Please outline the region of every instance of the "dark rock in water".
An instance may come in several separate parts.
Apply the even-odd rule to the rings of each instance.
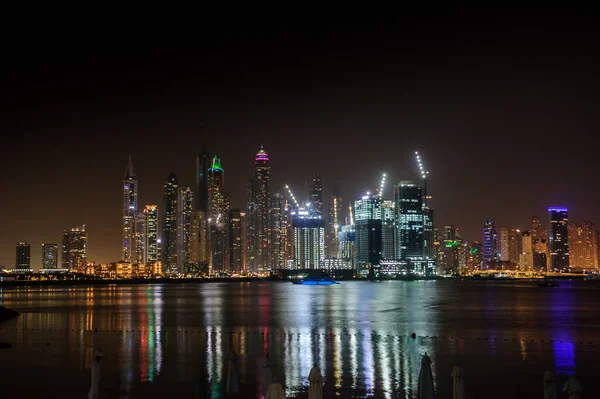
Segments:
[[[3,322],[19,316],[21,314],[17,312],[16,312],[11,309],[10,309],[0,306],[0,322]]]

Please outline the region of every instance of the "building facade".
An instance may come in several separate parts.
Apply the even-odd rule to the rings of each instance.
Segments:
[[[177,177],[174,173],[170,173],[163,187],[163,198],[161,248],[161,252],[163,273],[168,274],[176,274],[178,271],[177,256],[177,223],[178,201],[178,184]]]
[[[272,212],[271,187],[270,178],[271,170],[269,157],[262,145],[255,157],[254,164],[254,175],[248,188],[248,210],[247,214],[248,222],[248,227],[247,231],[248,239],[248,246],[247,250],[248,262],[248,268],[250,272],[266,272],[271,270],[271,220]]]
[[[495,267],[498,260],[498,234],[494,222],[488,219],[485,224],[483,230],[483,258],[482,269],[484,270]]]
[[[585,221],[580,224],[572,222],[568,223],[569,258],[570,268],[591,269],[598,269],[598,233],[595,228],[595,225],[591,222]]]
[[[229,225],[229,242],[231,243],[230,258],[229,264],[231,273],[241,274],[243,270],[243,252],[244,242],[242,238],[242,214],[239,209],[231,209],[229,215],[230,224]]]
[[[313,209],[315,214],[319,216],[323,216],[323,205],[322,186],[322,182],[319,174],[317,174],[313,180],[311,190],[310,196],[311,200],[311,206]]]
[[[132,162],[131,157],[129,157],[129,161],[125,173],[123,181],[123,191],[122,228],[122,259],[126,262],[130,262],[134,261],[136,257],[135,244],[135,222],[138,211],[138,183]]]
[[[524,231],[521,236],[522,242],[522,252],[520,256],[520,267],[519,267],[521,271],[533,271],[534,262],[534,258],[533,256],[534,252],[533,243],[533,234],[529,231]]]
[[[144,212],[140,212],[136,217],[135,222],[135,233],[134,231],[135,243],[134,247],[135,249],[135,256],[133,262],[139,264],[144,264],[147,262],[146,239],[146,216]]]
[[[339,251],[339,239],[338,234],[341,230],[341,226],[344,225],[342,215],[343,203],[342,198],[337,193],[337,189],[334,187],[334,193],[329,200],[326,239],[326,258],[337,258],[340,256]]]
[[[58,268],[58,256],[59,258],[58,244],[48,244],[44,243],[42,246],[42,269],[47,269],[49,270]]]
[[[158,252],[158,205],[146,205],[144,209],[145,223],[144,252],[145,263],[153,264],[159,261]]]
[[[30,251],[30,245],[26,242],[19,242],[16,246],[16,257],[15,268],[19,271],[26,271],[31,270]]]
[[[423,207],[422,188],[409,181],[403,181],[394,186],[394,200],[396,229],[395,236],[396,241],[395,254],[395,259],[412,259],[423,258],[424,252],[424,228]]]
[[[271,264],[273,269],[282,269],[286,268],[287,256],[287,233],[289,220],[287,210],[286,202],[282,195],[278,193],[272,194],[272,203],[271,210],[272,214],[271,223],[271,244],[272,249],[271,254]]]
[[[548,210],[550,223],[549,230],[550,262],[552,271],[557,272],[567,271],[569,267],[569,250],[568,227],[568,212],[567,208],[550,207]]]
[[[325,258],[325,223],[324,219],[315,213],[311,213],[302,208],[297,211],[292,213],[292,222],[294,245],[294,268],[299,269],[319,269],[322,262]]]
[[[73,270],[84,273],[87,262],[87,233],[85,229],[85,225],[73,228],[69,231],[64,231],[62,239],[62,268]]]
[[[382,223],[381,219],[362,219],[355,222],[355,257],[356,267],[360,275],[364,276],[371,275],[375,269],[379,268],[382,257]]]
[[[522,235],[519,229],[509,228],[498,228],[498,246],[499,260],[515,266],[518,266],[520,262]]]
[[[178,188],[177,226],[177,269],[179,273],[183,273],[184,269],[189,266],[191,259],[191,236],[192,214],[194,207],[194,194],[191,188],[187,186]]]

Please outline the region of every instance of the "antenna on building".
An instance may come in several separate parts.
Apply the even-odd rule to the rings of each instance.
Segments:
[[[349,205],[349,211],[350,221],[350,225],[353,225],[354,224],[353,215],[352,205]]]
[[[384,188],[386,179],[386,173],[383,173],[382,178],[379,189],[378,190],[378,195],[381,197],[383,197]]]

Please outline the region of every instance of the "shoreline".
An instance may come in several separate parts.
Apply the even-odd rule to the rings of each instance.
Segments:
[[[192,278],[172,279],[168,278],[130,279],[98,280],[93,279],[61,280],[11,280],[0,281],[0,287],[21,286],[94,286],[125,285],[184,284],[237,283],[274,282],[289,283],[291,281],[278,278],[268,278],[248,277],[246,278]],[[465,277],[464,279],[454,278],[437,277],[419,278],[369,279],[340,279],[341,282],[352,281],[370,283],[377,283],[387,281],[453,281],[457,282],[480,281],[524,282],[532,283],[541,281],[539,279],[530,279],[472,277]],[[553,277],[552,280],[585,280],[582,278],[570,277]]]

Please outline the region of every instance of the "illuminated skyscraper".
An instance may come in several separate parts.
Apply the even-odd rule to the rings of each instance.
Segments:
[[[189,266],[190,260],[190,248],[191,230],[192,214],[194,206],[194,197],[192,189],[187,186],[178,188],[177,226],[177,268],[179,273],[183,273],[185,267]]]
[[[122,240],[122,259],[126,262],[131,262],[135,261],[135,221],[138,211],[138,183],[130,155],[123,181],[123,200],[122,219],[123,223]]]
[[[382,255],[382,223],[381,219],[361,219],[355,221],[355,241],[356,263],[356,267],[361,275],[365,276],[374,274],[374,269],[379,268]]]
[[[42,244],[42,269],[58,269],[58,244]]]
[[[384,200],[381,205],[382,234],[382,259],[395,259],[395,218],[394,216],[395,212],[393,200]]]
[[[311,191],[311,207],[313,208],[314,212],[317,216],[323,216],[323,205],[322,188],[322,184],[321,179],[318,173],[313,180]]]
[[[170,173],[163,187],[163,206],[161,246],[161,250],[163,273],[175,274],[178,272],[177,257],[177,221],[178,199],[178,186],[177,177],[174,173]]]
[[[248,219],[248,267],[250,272],[263,272],[271,270],[271,213],[271,208],[270,163],[268,155],[264,150],[263,145],[255,156],[254,169],[254,176],[249,187],[248,196],[248,211],[247,215]]]
[[[561,208],[551,207],[548,209],[550,222],[549,233],[549,238],[551,262],[552,270],[556,272],[565,271],[569,269],[569,251],[568,228],[568,212],[567,208]]]
[[[248,240],[247,233],[247,220],[245,212],[240,212],[241,226],[241,241],[242,261],[241,268],[242,272],[246,272],[247,268],[247,244]]]
[[[512,228],[498,228],[498,245],[499,261],[508,262],[515,266],[519,265],[521,252],[521,248],[522,236],[520,230]]]
[[[132,263],[144,264],[147,262],[146,237],[146,216],[144,212],[140,212],[136,217],[135,224],[135,258]]]
[[[498,236],[496,228],[494,222],[490,220],[487,220],[483,229],[483,260],[482,267],[484,271],[492,266],[495,267],[495,264],[498,259]]]
[[[271,264],[273,269],[285,269],[287,258],[286,254],[288,217],[286,210],[286,202],[282,195],[278,193],[272,194],[272,207],[271,246]]]
[[[315,212],[311,212],[301,207],[297,212],[292,212],[292,225],[294,234],[294,267],[297,269],[320,269],[321,263],[325,258],[325,220]]]
[[[341,230],[341,226],[343,225],[342,208],[342,198],[337,193],[337,188],[334,186],[334,194],[330,197],[328,209],[329,209],[329,217],[327,222],[326,243],[326,258],[339,258],[339,239],[338,234]]]
[[[520,270],[525,271],[533,271],[533,234],[529,231],[524,231],[522,234],[522,252],[520,256]]]
[[[224,194],[224,170],[222,167],[220,158],[215,155],[212,161],[211,167],[208,170],[208,206],[210,223],[212,224],[216,223],[218,218],[224,218],[223,214],[224,210],[225,195]]]
[[[144,245],[145,253],[144,255],[145,263],[153,264],[159,261],[158,250],[158,209],[157,205],[146,205],[144,210],[145,220],[145,230]]]
[[[69,231],[63,231],[62,248],[62,268],[67,269],[75,270],[79,272],[84,272],[87,262],[87,233],[85,229],[85,225],[73,228]]]
[[[438,267],[443,274],[454,274],[459,273],[459,253],[462,241],[462,240],[455,225],[445,225],[443,233],[443,238],[440,242],[440,251]]]
[[[356,268],[356,254],[355,243],[356,239],[355,230],[355,224],[345,225],[341,227],[341,230],[338,234],[339,247],[339,251],[338,258],[345,260],[350,262],[352,269]]]
[[[195,209],[192,216],[191,237],[191,251],[190,258],[192,262],[208,267],[210,246],[209,215],[208,185],[209,171],[208,173],[210,157],[204,145],[202,152],[196,156],[196,179],[195,202]]]
[[[469,271],[474,272],[478,271],[482,267],[483,259],[483,244],[479,241],[472,241],[469,245],[467,260],[467,267]]]
[[[568,226],[569,260],[571,268],[594,269],[598,269],[598,235],[593,223],[584,221],[580,225],[569,221]]]
[[[530,231],[532,237],[533,253],[533,269],[536,271],[550,271],[551,267],[550,262],[550,255],[548,231],[546,227],[540,221],[538,217],[534,216],[532,222],[532,228]]]
[[[243,254],[242,249],[244,246],[242,239],[242,217],[239,209],[231,209],[229,215],[229,231],[231,247],[230,254],[230,266],[231,272],[240,274],[242,271],[242,262]]]
[[[16,247],[16,269],[24,271],[31,269],[30,256],[30,245],[26,242],[19,242]]]
[[[411,259],[422,258],[424,254],[424,238],[423,234],[424,224],[423,209],[422,188],[408,181],[403,181],[394,186],[394,199],[396,227],[396,245],[395,247],[396,259]]]

